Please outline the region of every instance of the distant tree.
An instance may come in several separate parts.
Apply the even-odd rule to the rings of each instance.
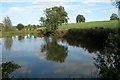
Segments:
[[[12,23],[9,17],[8,16],[3,19],[4,30],[6,31],[10,31],[12,28]]]
[[[19,30],[22,30],[24,27],[24,25],[20,23],[15,27]]]
[[[45,24],[47,27],[48,28],[52,30],[56,30],[57,29],[59,25],[66,24],[67,23],[69,18],[68,19],[68,15],[64,8],[65,7],[60,6],[60,7],[55,6],[57,7],[48,8],[44,11],[45,15],[45,19],[44,17],[45,21],[43,20]]]
[[[2,24],[4,23],[0,23],[0,31],[3,30],[4,25]]]
[[[117,14],[113,13],[110,18],[110,20],[119,20],[119,18]]]
[[[77,15],[76,19],[76,23],[85,22],[85,17],[82,15]]]

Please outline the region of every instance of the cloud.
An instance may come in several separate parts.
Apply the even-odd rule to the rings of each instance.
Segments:
[[[1,1],[0,2],[1,3],[24,3],[22,2],[26,3],[24,2],[30,2],[32,1],[28,1],[16,0],[3,0]]]
[[[114,13],[118,11],[117,9],[107,9],[109,10],[104,10],[101,12],[106,13]]]
[[[55,70],[56,68],[55,73],[65,73],[69,74],[73,73],[86,75],[90,75],[92,73],[97,72],[97,69],[94,64],[90,62],[86,62],[74,61],[69,61],[67,62],[55,65]]]
[[[60,3],[64,3],[75,2],[81,2],[81,0],[37,0],[32,3],[34,4],[40,4],[51,3],[49,4],[54,3],[52,4],[57,3],[59,4]]]
[[[108,4],[111,3],[111,0],[85,0],[87,1],[83,1],[83,3],[89,6],[92,6],[98,3]]]
[[[81,10],[80,13],[85,14],[85,13],[89,13],[89,14],[93,12],[90,10]]]
[[[16,12],[20,11],[24,11],[24,8],[18,7],[13,7],[9,8],[9,11],[14,12],[18,11]]]

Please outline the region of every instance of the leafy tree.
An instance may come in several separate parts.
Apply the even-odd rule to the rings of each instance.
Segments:
[[[60,7],[55,6],[57,7],[48,8],[44,11],[45,15],[45,19],[44,17],[45,21],[43,20],[42,23],[44,21],[44,22],[48,29],[49,28],[51,30],[56,30],[57,29],[59,25],[61,25],[65,23],[65,25],[68,21],[68,15],[64,8],[65,7],[60,6]],[[41,21],[41,20],[40,19],[40,21]]]
[[[6,31],[10,31],[12,28],[12,23],[9,17],[8,16],[3,19],[4,30]]]
[[[24,27],[24,25],[20,23],[15,27],[19,30],[22,30]]]
[[[76,20],[77,23],[84,22],[85,22],[85,17],[82,15],[77,15]]]
[[[113,13],[110,18],[110,20],[119,20],[119,18],[117,14]]]
[[[39,21],[41,22],[41,26],[46,26],[45,23],[45,18],[44,17],[40,17],[40,20]]]

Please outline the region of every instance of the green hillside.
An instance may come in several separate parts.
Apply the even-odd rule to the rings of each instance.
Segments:
[[[109,21],[100,21],[90,22],[78,23],[74,23],[66,24],[59,26],[59,29],[64,29],[77,28],[90,28],[99,27],[110,28],[114,28],[118,27],[118,20],[113,20]]]

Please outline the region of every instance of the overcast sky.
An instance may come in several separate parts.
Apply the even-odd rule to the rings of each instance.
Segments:
[[[38,24],[40,23],[39,20],[40,17],[44,16],[44,12],[43,11],[47,8],[49,8],[55,6],[64,6],[66,11],[67,11],[69,19],[69,23],[75,23],[76,21],[76,16],[79,14],[81,14],[85,16],[87,22],[94,21],[98,21],[109,20],[109,16],[110,17],[112,13],[114,13],[118,14],[118,11],[116,7],[111,4],[111,0],[0,0],[0,22],[2,22],[2,21],[5,16],[9,16],[12,21],[13,25],[18,25],[16,24],[21,23],[25,25],[30,24]]]

